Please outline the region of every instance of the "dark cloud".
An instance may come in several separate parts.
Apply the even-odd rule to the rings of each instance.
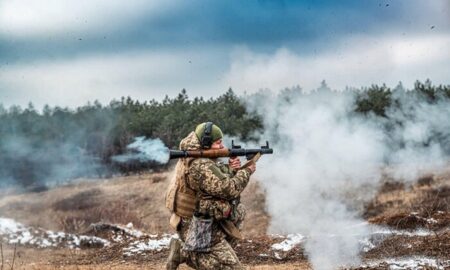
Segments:
[[[166,94],[173,95],[186,87],[195,96],[212,96],[231,87],[240,92],[269,87],[276,89],[299,84],[309,89],[316,86],[325,78],[334,87],[340,88],[350,85],[358,86],[380,83],[396,84],[400,79],[407,84],[419,79],[431,78],[438,83],[448,83],[448,39],[450,31],[448,0],[427,1],[413,0],[381,1],[363,0],[335,1],[290,1],[250,0],[231,4],[227,1],[192,1],[188,2],[132,0],[127,1],[83,0],[84,6],[73,0],[42,0],[46,3],[29,3],[38,12],[29,18],[23,15],[24,0],[0,1],[0,102],[6,105],[34,103],[39,106],[46,104],[76,106],[95,99],[107,102],[113,98],[129,95],[142,100],[162,97]],[[12,9],[5,13],[6,3]]]
[[[6,62],[23,62],[31,60],[78,56],[84,54],[106,53],[137,49],[183,49],[190,47],[222,46],[244,44],[256,49],[273,50],[282,46],[301,47],[306,50],[317,50],[333,41],[349,35],[392,32],[405,33],[421,18],[410,19],[416,7],[408,5],[405,1],[334,1],[243,1],[237,6],[225,1],[198,1],[188,4],[179,4],[147,16],[142,14],[127,23],[127,17],[110,19],[119,22],[104,25],[104,27],[92,26],[95,31],[77,31],[70,29],[56,33],[42,34],[29,37],[18,37],[11,33],[0,35],[0,58],[3,66]],[[443,30],[435,22],[436,30]],[[429,30],[431,25],[426,25],[425,29]]]

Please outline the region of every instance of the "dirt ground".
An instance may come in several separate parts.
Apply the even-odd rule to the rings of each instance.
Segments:
[[[51,270],[55,269],[74,270],[91,270],[122,269],[126,270],[149,269],[165,269],[165,257],[166,253],[158,258],[153,260],[146,261],[142,260],[138,261],[116,260],[109,261],[86,259],[95,256],[95,251],[60,249],[34,249],[22,247],[16,249],[14,265],[13,269],[20,270]],[[290,269],[311,269],[307,261],[295,262],[277,263],[273,262],[264,264],[246,263],[247,269],[258,270],[275,269],[279,270]],[[14,247],[8,246],[4,246],[3,254],[4,258],[4,269],[11,269],[12,261],[14,257]],[[187,270],[192,268],[182,265],[179,270]]]
[[[154,173],[94,181],[86,179],[81,179],[68,185],[39,192],[19,192],[15,190],[0,190],[0,216],[10,218],[29,226],[80,234],[87,233],[91,223],[104,222],[115,224],[125,224],[132,222],[135,228],[153,234],[172,233],[167,229],[168,213],[164,207],[164,194],[171,177],[170,173]],[[434,233],[425,237],[392,236],[381,240],[378,246],[363,254],[363,259],[377,259],[395,256],[430,256],[450,261],[450,172],[442,174],[424,176],[415,183],[409,186],[387,179],[373,200],[367,203],[363,215],[370,223],[381,225],[397,230],[409,230],[426,229]],[[164,269],[164,261],[167,256],[167,249],[148,253],[138,258],[124,258],[119,245],[103,249],[76,250],[64,248],[37,249],[24,246],[14,246],[2,244],[3,269],[9,269],[14,258],[14,269],[83,269]],[[270,219],[265,210],[265,194],[256,181],[252,181],[242,195],[242,200],[248,210],[247,222],[244,224],[243,233],[246,239],[235,249],[241,261],[250,269],[311,269],[301,246],[279,256],[270,255],[261,257],[260,254],[270,253],[269,249],[272,244],[281,240],[266,235]],[[360,269],[388,269],[387,265],[374,267],[368,267]]]

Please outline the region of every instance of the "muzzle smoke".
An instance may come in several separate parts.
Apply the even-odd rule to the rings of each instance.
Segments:
[[[400,95],[401,91],[395,95],[401,106],[387,112],[387,118],[354,113],[355,96],[350,92],[334,92],[324,87],[307,95],[297,88],[283,91],[277,97],[269,91],[262,91],[246,99],[249,106],[263,117],[266,133],[261,135],[261,139],[270,139],[277,155],[264,157],[258,165],[256,178],[261,180],[267,192],[267,207],[272,218],[271,231],[277,233],[301,233],[307,237],[305,248],[314,269],[336,269],[341,266],[351,266],[359,263],[360,244],[359,240],[368,235],[372,228],[361,218],[358,210],[362,208],[362,203],[372,198],[386,168],[399,180],[412,181],[418,174],[430,169],[435,170],[446,163],[448,151],[449,127],[450,111],[448,102],[429,105],[423,100]]]
[[[147,139],[144,137],[136,137],[133,143],[127,145],[127,149],[134,152],[125,154],[113,156],[112,160],[116,162],[125,163],[133,161],[144,162],[156,162],[162,164],[166,164],[169,160],[169,148],[165,146],[163,142],[159,138],[155,139]]]

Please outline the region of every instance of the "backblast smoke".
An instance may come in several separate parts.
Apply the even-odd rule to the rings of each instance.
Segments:
[[[393,96],[400,106],[394,107],[386,112],[386,117],[378,117],[372,114],[354,114],[355,97],[353,92],[335,92],[325,87],[305,94],[298,88],[288,89],[275,96],[270,90],[262,91],[246,98],[247,105],[264,119],[265,133],[260,135],[262,140],[270,139],[277,154],[270,156],[266,156],[258,163],[256,177],[261,180],[267,192],[267,208],[272,219],[270,230],[274,233],[300,233],[306,236],[305,250],[314,269],[336,269],[342,266],[357,265],[360,261],[359,255],[361,246],[360,240],[369,235],[372,228],[362,219],[360,211],[363,202],[371,199],[376,191],[382,178],[382,173],[388,171],[400,181],[413,181],[420,174],[428,170],[436,171],[448,162],[450,130],[450,105],[448,100],[431,104],[419,96],[405,95],[404,89],[395,89]]]
[[[64,183],[71,179],[82,177],[99,177],[107,173],[109,169],[103,165],[99,158],[89,154],[86,150],[79,147],[73,142],[69,141],[63,142],[41,142],[37,145],[25,136],[18,135],[14,136],[5,136],[1,139],[0,146],[1,155],[0,160],[1,164],[0,169],[0,188],[11,185],[18,185],[31,190],[36,190]]]
[[[127,149],[134,152],[125,154],[113,156],[112,160],[116,162],[125,163],[132,161],[145,162],[153,161],[162,164],[166,164],[169,160],[169,150],[160,139],[147,139],[144,137],[136,137],[133,143],[127,145]]]

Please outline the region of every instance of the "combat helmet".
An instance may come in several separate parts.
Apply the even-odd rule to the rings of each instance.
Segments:
[[[200,142],[201,146],[205,149],[209,149],[213,143],[214,142],[222,138],[223,137],[223,133],[221,129],[216,125],[211,122],[206,122],[199,124],[195,129],[195,133]]]

